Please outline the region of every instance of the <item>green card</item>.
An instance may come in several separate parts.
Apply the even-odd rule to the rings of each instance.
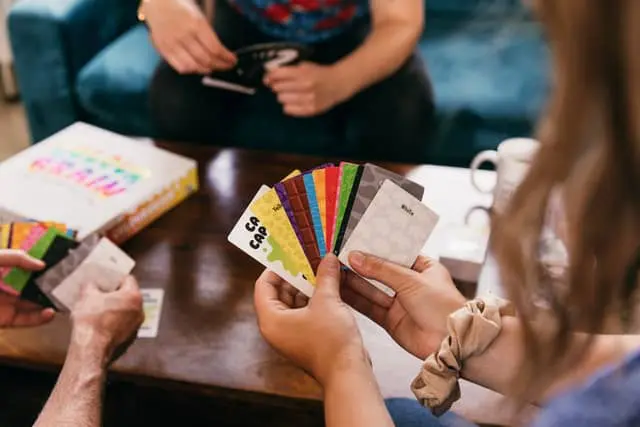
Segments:
[[[35,244],[28,252],[33,258],[41,259],[46,253],[56,236],[66,237],[64,233],[54,228],[50,228]],[[31,276],[32,272],[17,268],[12,268],[2,281],[18,292],[21,292],[27,284]]]
[[[335,230],[333,238],[332,247],[335,247],[338,236],[338,232],[341,228],[343,220],[348,204],[351,192],[353,189],[354,183],[360,166],[356,164],[348,163],[345,162],[340,164],[341,172],[340,187],[338,197],[338,208],[335,223]]]

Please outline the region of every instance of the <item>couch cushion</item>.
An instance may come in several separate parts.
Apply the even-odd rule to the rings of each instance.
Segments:
[[[86,119],[97,125],[122,133],[147,136],[154,134],[150,125],[148,103],[148,91],[149,83],[160,59],[150,41],[147,28],[140,24],[130,29],[97,55],[81,70],[76,83],[76,88],[79,101],[85,112],[90,116]]]
[[[420,50],[426,60],[433,81],[437,107],[442,119],[464,117],[464,126],[489,133],[496,131],[496,138],[524,132],[535,122],[544,105],[548,90],[548,52],[538,24],[529,21],[501,22],[471,20],[447,31],[440,28],[427,28],[425,36],[420,43]],[[496,145],[499,141],[490,137],[485,141],[476,141],[476,150]],[[462,123],[451,123],[449,127],[458,127]]]
[[[472,13],[477,16],[488,14],[507,14],[527,8],[523,0],[425,0],[425,4],[427,12],[443,13],[468,14]]]

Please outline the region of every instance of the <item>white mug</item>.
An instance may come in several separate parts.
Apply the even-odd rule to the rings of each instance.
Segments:
[[[497,150],[488,150],[480,152],[473,160],[470,167],[471,171],[471,181],[474,187],[479,191],[483,193],[493,193],[494,198],[493,203],[493,210],[501,213],[512,195],[524,178],[529,169],[531,162],[539,147],[539,141],[529,138],[512,138],[504,141],[498,145]],[[481,165],[486,162],[493,163],[496,169],[497,177],[495,186],[491,188],[483,188],[476,182],[476,172]]]

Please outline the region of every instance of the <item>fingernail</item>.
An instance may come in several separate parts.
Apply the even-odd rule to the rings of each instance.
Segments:
[[[55,310],[54,310],[51,308],[47,308],[42,311],[42,316],[43,318],[48,320],[53,318],[55,315]]]
[[[365,258],[364,254],[362,252],[358,251],[351,251],[349,255],[349,261],[351,265],[357,268],[361,268],[364,266]]]

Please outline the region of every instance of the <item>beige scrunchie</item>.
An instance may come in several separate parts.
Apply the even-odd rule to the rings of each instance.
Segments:
[[[468,358],[483,353],[491,344],[499,334],[502,327],[501,315],[514,315],[514,309],[510,302],[498,298],[486,299],[477,299],[468,301],[465,306],[450,315],[447,324],[449,335],[445,338],[437,351],[427,357],[418,376],[412,381],[411,388],[416,397],[422,405],[430,409],[433,414],[438,416],[449,410],[452,404],[460,398],[460,390],[458,381],[463,362]]]

